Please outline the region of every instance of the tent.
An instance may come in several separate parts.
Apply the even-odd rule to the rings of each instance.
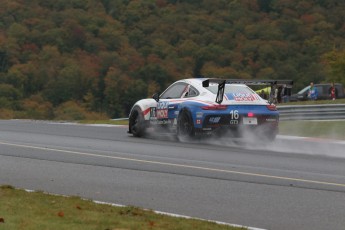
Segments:
[[[262,98],[267,99],[268,99],[271,91],[271,87],[269,87],[271,86],[267,87],[254,91],[262,97]],[[262,90],[264,93],[264,95],[262,95]]]
[[[269,95],[271,90],[271,87],[268,87],[264,88],[254,91],[259,94],[260,94],[263,90],[265,94]]]

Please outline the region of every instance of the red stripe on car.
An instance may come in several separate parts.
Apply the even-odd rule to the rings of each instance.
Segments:
[[[147,109],[143,111],[143,114],[144,116],[148,114],[149,113],[151,108],[147,108]]]

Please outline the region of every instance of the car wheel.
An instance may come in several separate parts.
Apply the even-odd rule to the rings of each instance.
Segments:
[[[146,128],[145,121],[143,115],[143,114],[140,108],[137,107],[132,110],[132,111],[129,118],[129,127],[130,133],[131,133],[136,137],[141,137],[145,135]]]
[[[178,117],[177,126],[177,136],[179,140],[183,140],[187,138],[190,138],[195,136],[195,131],[193,121],[190,112],[189,112],[186,110],[182,110],[179,115]]]

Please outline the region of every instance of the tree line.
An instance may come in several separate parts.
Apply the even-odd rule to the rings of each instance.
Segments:
[[[127,117],[132,104],[139,99],[149,97],[156,92],[160,92],[175,80],[199,76],[250,79],[291,79],[295,81],[294,90],[300,89],[311,81],[318,83],[333,81],[345,83],[345,2],[335,0],[190,0],[57,0],[53,1],[37,0],[26,1],[18,0],[2,0],[0,11],[0,111],[0,117],[10,117],[44,119],[79,119],[105,117]]]

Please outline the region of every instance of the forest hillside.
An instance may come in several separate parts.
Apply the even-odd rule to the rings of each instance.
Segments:
[[[0,9],[0,118],[64,119],[89,119],[103,117],[126,117],[135,101],[161,91],[175,80],[199,76],[250,79],[291,79],[295,81],[294,90],[298,90],[312,81],[316,83],[333,81],[345,83],[345,1],[341,0],[118,0],[29,0],[1,0]]]

